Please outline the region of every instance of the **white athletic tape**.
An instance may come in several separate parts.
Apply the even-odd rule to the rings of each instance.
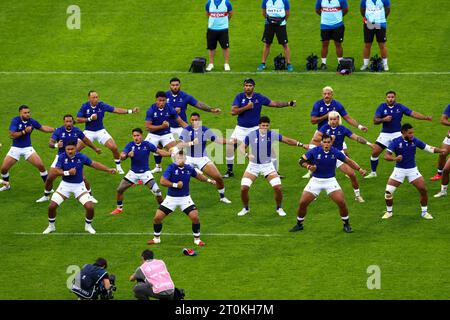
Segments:
[[[55,202],[59,207],[64,201],[65,200],[59,193],[55,192],[52,196],[51,201]]]
[[[390,200],[393,199],[393,195],[397,187],[390,185],[386,185],[386,189],[385,198],[386,200]]]
[[[84,193],[83,195],[79,197],[78,201],[84,206],[87,202],[92,201],[90,196],[89,193]]]
[[[281,181],[280,177],[275,177],[277,178],[274,178],[271,180],[270,181],[271,186],[274,187],[278,185],[281,185]]]
[[[241,186],[246,186],[250,187],[252,185],[253,181],[251,179],[247,178],[243,177],[245,178],[242,178],[241,182]]]

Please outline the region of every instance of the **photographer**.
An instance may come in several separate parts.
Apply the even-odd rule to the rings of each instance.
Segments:
[[[113,293],[116,289],[115,284],[115,275],[108,275],[107,269],[107,261],[103,258],[98,258],[94,264],[86,264],[75,276],[72,286],[71,291],[77,295],[80,300],[96,300],[100,298],[102,300],[108,300],[113,299]]]
[[[141,253],[142,265],[136,269],[135,273],[130,277],[130,281],[137,281],[137,283],[133,289],[135,296],[138,300],[147,300],[151,297],[161,300],[175,300],[175,286],[166,267],[165,263],[161,260],[154,259],[154,253],[150,250],[146,249]]]
[[[291,64],[290,53],[290,49],[288,45],[288,40],[286,28],[287,20],[290,14],[290,7],[289,0],[262,0],[262,14],[265,19],[265,26],[262,41],[264,42],[264,46],[262,59],[262,63],[258,66],[257,71],[263,71],[266,67],[266,62],[270,52],[270,47],[273,41],[274,36],[276,33],[278,43],[283,46],[288,71],[293,71],[293,68]]]

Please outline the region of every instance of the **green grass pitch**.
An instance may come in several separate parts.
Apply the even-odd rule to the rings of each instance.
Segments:
[[[256,80],[256,90],[276,100],[298,99],[297,109],[264,109],[262,113],[271,117],[273,127],[288,136],[308,142],[316,128],[309,122],[309,112],[326,84],[335,88],[335,98],[342,102],[352,116],[370,128],[365,136],[373,143],[381,128],[371,123],[375,109],[390,88],[398,92],[398,101],[419,112],[433,116],[433,123],[407,119],[416,127],[416,136],[434,146],[439,146],[447,130],[438,121],[443,108],[449,103],[450,69],[449,65],[450,3],[446,0],[437,0],[430,4],[419,1],[392,1],[392,12],[388,22],[388,43],[391,71],[387,74],[356,73],[343,78],[332,72],[305,73],[305,60],[311,52],[320,53],[319,18],[314,12],[315,1],[293,1],[288,29],[295,73],[253,73],[261,59],[263,23],[259,0],[233,0],[234,14],[230,27],[231,73],[214,72],[199,75],[186,73],[193,56],[206,56],[206,20],[203,1],[184,0],[116,1],[24,1],[0,4],[0,127],[3,159],[9,148],[8,127],[20,104],[30,105],[34,119],[54,127],[62,125],[62,114],[77,112],[89,89],[97,89],[102,100],[116,106],[140,106],[143,112],[136,115],[106,115],[105,126],[121,148],[131,140],[130,129],[144,124],[144,112],[153,101],[156,90],[167,90],[169,77],[180,76],[184,90],[201,100],[225,110],[221,115],[202,114],[205,125],[225,131],[234,127],[237,120],[228,113],[234,95],[241,91],[243,78],[250,76]],[[404,185],[395,193],[394,216],[389,222],[380,220],[384,206],[384,187],[394,164],[381,160],[377,179],[359,179],[365,204],[355,203],[349,180],[340,173],[336,176],[345,192],[354,234],[343,233],[336,206],[323,194],[310,206],[304,231],[297,234],[286,232],[294,225],[298,200],[307,181],[300,177],[306,172],[296,164],[302,153],[299,149],[282,145],[280,149],[286,217],[277,217],[271,187],[261,178],[250,188],[251,213],[243,218],[235,215],[241,208],[239,192],[240,179],[245,166],[236,166],[236,177],[226,181],[227,196],[234,202],[230,205],[218,203],[217,192],[209,185],[193,181],[191,194],[199,208],[204,242],[208,243],[195,258],[182,256],[181,248],[193,246],[190,221],[178,211],[165,220],[161,245],[152,248],[166,263],[176,285],[185,289],[187,299],[448,299],[450,290],[450,218],[449,199],[435,199],[431,196],[439,190],[439,184],[428,179],[435,171],[437,156],[418,151],[417,158],[419,169],[426,179],[430,197],[429,209],[436,219],[428,222],[420,218],[419,195],[411,185]],[[118,275],[116,299],[132,299],[132,284],[126,280],[140,263],[139,256],[152,232],[152,219],[157,205],[146,189],[139,186],[125,193],[125,209],[122,215],[113,218],[109,213],[115,206],[115,189],[121,178],[85,168],[97,199],[94,226],[99,234],[93,236],[69,234],[83,232],[84,209],[73,199],[65,202],[58,211],[57,232],[70,235],[28,235],[42,232],[47,224],[47,204],[35,204],[43,189],[38,172],[23,160],[10,170],[12,190],[0,194],[0,299],[74,299],[65,286],[70,265],[84,265],[103,255],[109,262],[109,271]],[[346,17],[345,56],[353,56],[360,66],[362,49],[362,24],[357,1],[350,1],[350,12]],[[49,167],[55,152],[46,146],[50,136],[36,131],[32,136],[33,145]],[[350,156],[369,170],[370,148],[349,141]],[[68,30],[66,9],[71,3],[81,7],[81,30]],[[369,290],[366,285],[369,265],[378,265],[381,271],[381,290]],[[105,148],[100,157],[86,149],[89,157],[113,166],[111,153]],[[333,45],[330,45],[329,69],[337,67]],[[270,60],[282,50],[274,44]],[[47,71],[77,71],[81,73],[44,73]],[[216,66],[220,69],[223,62],[219,51]],[[379,53],[375,43],[371,54]],[[244,234],[273,235],[268,237]]]

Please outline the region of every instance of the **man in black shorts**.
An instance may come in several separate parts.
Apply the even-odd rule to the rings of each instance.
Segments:
[[[290,14],[290,7],[289,0],[264,0],[262,3],[262,14],[265,19],[265,27],[262,40],[264,43],[264,47],[262,59],[262,63],[258,66],[257,71],[263,71],[266,67],[266,61],[270,52],[270,47],[276,33],[278,43],[283,46],[288,71],[293,71],[293,67],[290,60],[290,50],[288,44],[288,38],[286,28],[286,22]]]
[[[205,7],[207,18],[208,16],[207,44],[207,48],[209,51],[209,63],[205,70],[209,72],[214,68],[214,58],[218,41],[223,51],[224,61],[224,71],[230,71],[229,58],[229,32],[228,34],[229,20],[232,15],[232,6],[229,0],[208,0]]]
[[[320,68],[322,70],[327,70],[327,61],[328,49],[330,40],[334,40],[338,64],[343,57],[343,50],[342,43],[344,39],[345,25],[344,27],[343,18],[348,12],[348,5],[347,0],[333,0],[327,1],[317,0],[316,5],[316,13],[321,16],[321,37],[322,45],[321,54],[322,62]]]
[[[382,58],[384,71],[389,71],[388,62],[388,53],[386,44],[387,38],[386,39],[387,19],[390,13],[390,0],[379,0],[374,2],[373,0],[361,0],[360,10],[361,14],[364,18],[364,40],[365,44],[363,52],[364,63],[360,70],[363,71],[367,70],[369,65],[371,47],[375,36],[380,49],[380,53]]]

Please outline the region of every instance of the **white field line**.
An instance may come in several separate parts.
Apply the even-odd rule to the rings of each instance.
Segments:
[[[256,234],[246,233],[242,234],[236,233],[202,233],[202,236],[232,237],[281,237],[286,236],[279,234]],[[139,236],[145,235],[147,236],[151,236],[154,234],[151,232],[106,232],[104,233],[97,233],[93,236]],[[86,232],[82,233],[61,233],[55,232],[49,236],[92,236],[92,235]],[[23,236],[38,236],[40,235],[45,236],[41,233],[27,232],[15,232],[14,235]],[[162,236],[192,236],[192,233],[163,233]]]
[[[177,71],[172,71],[0,71],[0,75],[144,75],[167,74],[188,74],[188,71]],[[246,72],[234,71],[217,71],[206,74],[216,75],[214,74],[247,75],[287,75],[285,76],[294,75],[336,75],[336,72],[295,72],[286,72],[266,71],[262,72],[250,71]],[[356,72],[352,75],[372,75],[376,76],[403,75],[450,75],[450,71],[435,72],[433,71],[420,71],[416,72]]]

